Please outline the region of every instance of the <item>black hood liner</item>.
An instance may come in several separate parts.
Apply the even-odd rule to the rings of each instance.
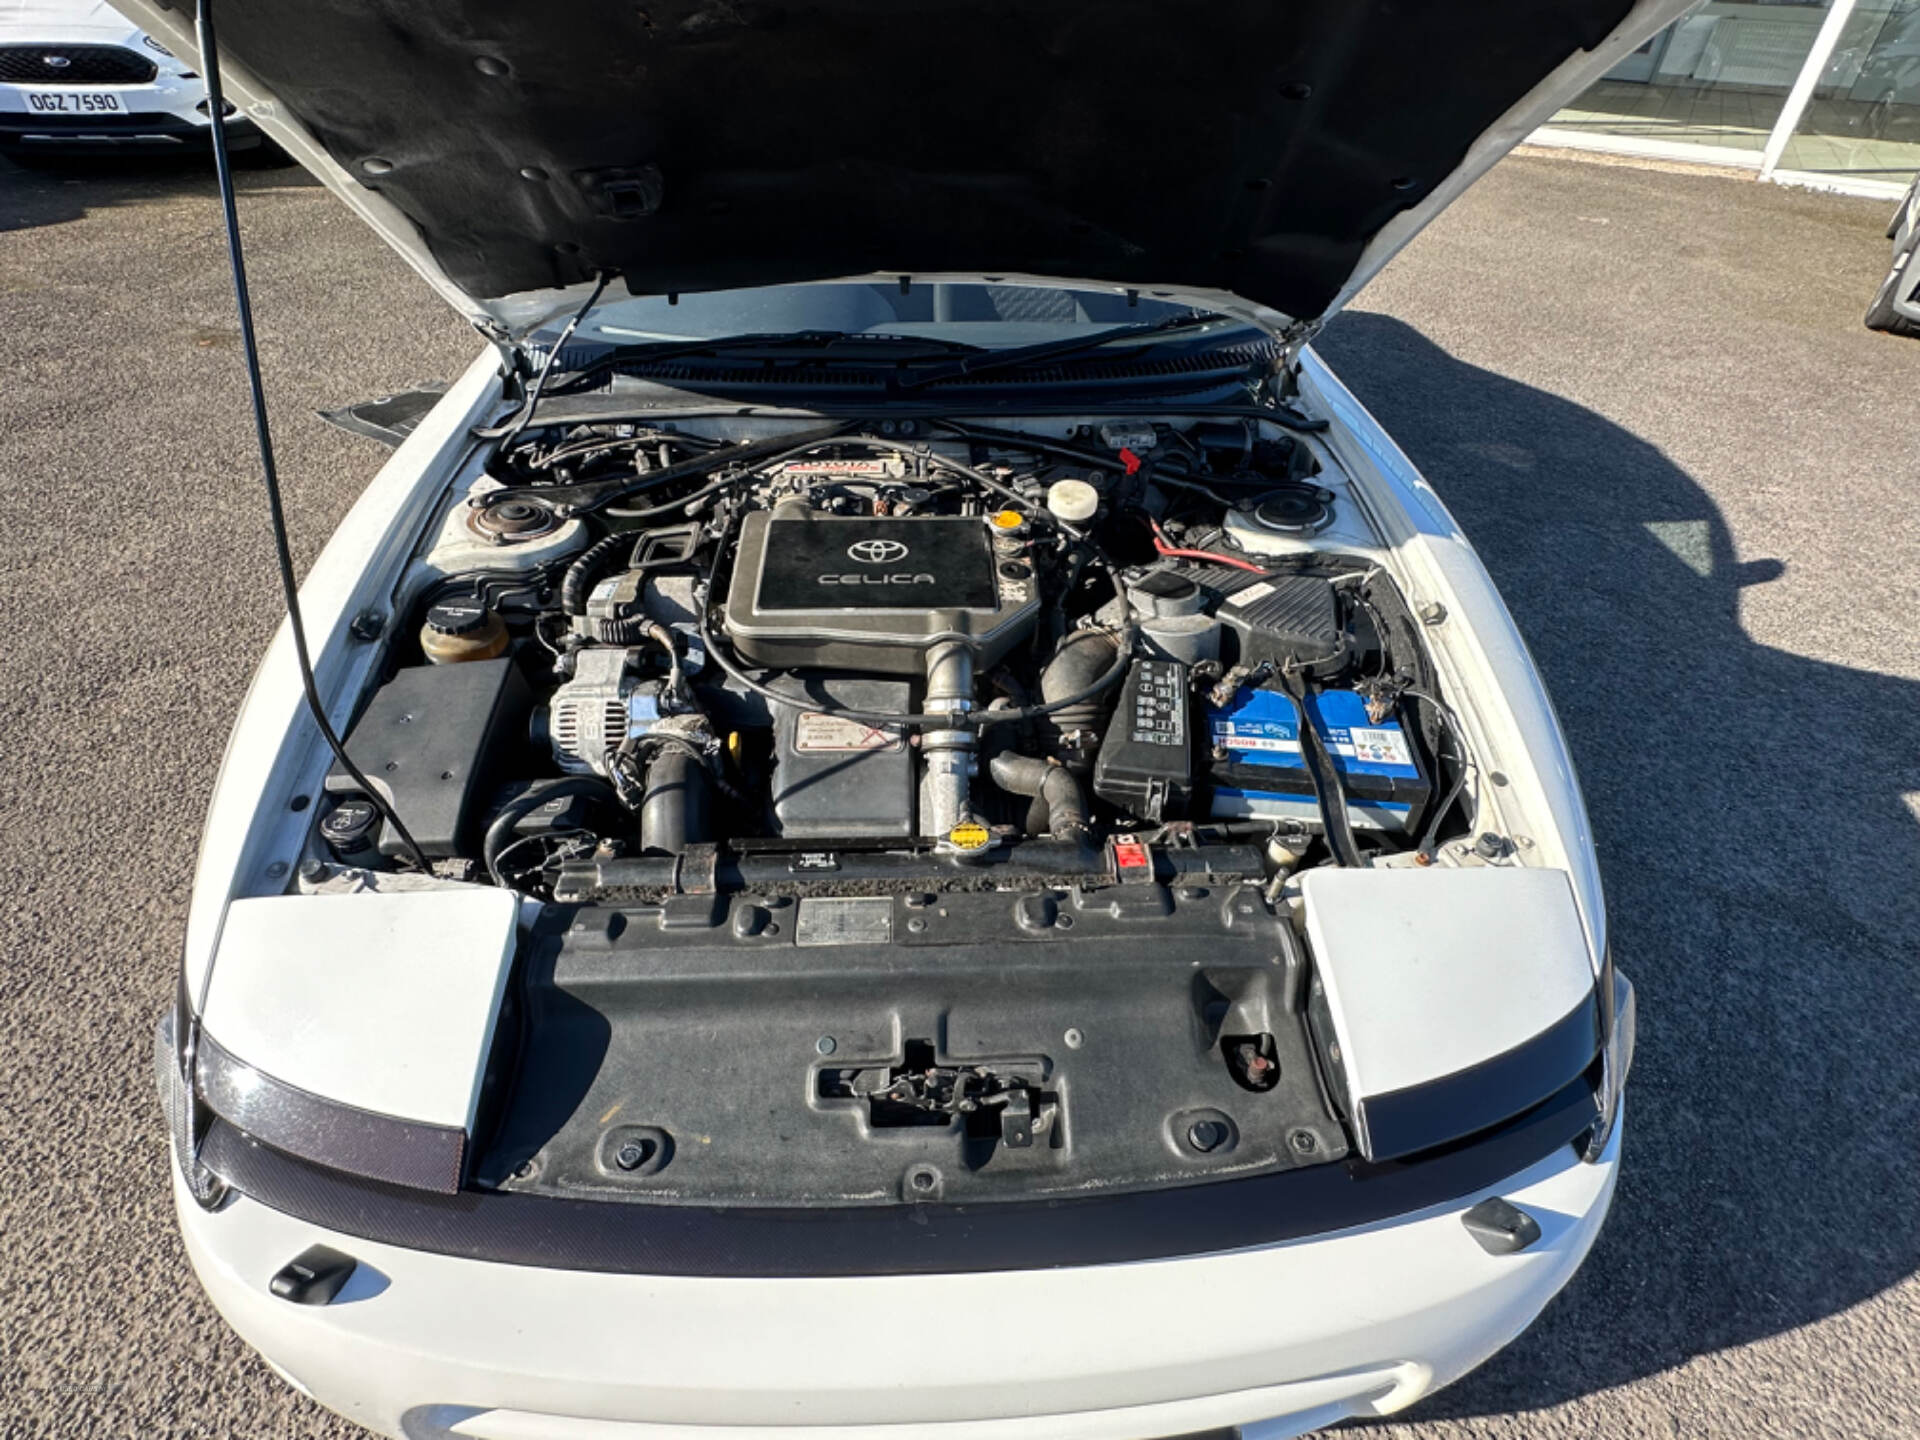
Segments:
[[[579,282],[600,269],[623,272],[636,292],[690,291],[870,273],[1014,273],[1228,291],[1303,319],[1325,310],[1380,227],[1444,180],[1481,133],[1564,60],[1603,41],[1631,10],[1630,0],[1498,0],[1482,4],[1378,0],[1055,0],[659,0],[531,5],[521,0],[232,0],[221,9],[222,49],[266,85],[348,172],[409,216],[450,278],[480,300]]]

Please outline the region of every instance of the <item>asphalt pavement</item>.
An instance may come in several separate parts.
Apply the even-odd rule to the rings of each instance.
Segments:
[[[1920,643],[1920,346],[1859,327],[1887,259],[1886,205],[1767,187],[1752,181],[1529,155],[1510,159],[1411,247],[1326,334],[1320,347],[1433,481],[1481,550],[1549,680],[1585,783],[1607,879],[1615,954],[1640,987],[1641,1031],[1617,1207],[1592,1260],[1537,1325],[1476,1375],[1371,1433],[1400,1437],[1914,1437],[1920,1427]],[[0,1437],[344,1437],[361,1433],[295,1394],[231,1335],[198,1290],[173,1232],[149,1035],[173,982],[201,816],[232,717],[279,613],[213,188],[197,167],[26,174],[0,165],[0,530],[20,542],[0,574],[0,1078]],[[319,422],[313,412],[459,372],[480,342],[353,218],[294,170],[243,175],[256,304],[297,554],[312,556],[386,453]]]

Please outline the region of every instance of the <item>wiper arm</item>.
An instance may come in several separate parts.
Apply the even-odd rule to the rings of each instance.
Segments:
[[[1226,318],[1209,312],[1191,312],[1158,320],[1113,327],[1086,335],[1007,349],[988,351],[967,357],[950,367],[899,380],[896,387],[904,391],[963,377],[1055,361],[1130,339],[1171,334],[1221,321]]]

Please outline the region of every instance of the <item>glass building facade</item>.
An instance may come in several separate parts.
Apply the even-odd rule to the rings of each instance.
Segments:
[[[1920,169],[1920,0],[1708,0],[1616,66],[1535,136],[1542,142],[1749,167],[1766,177],[1872,194],[1898,195]]]

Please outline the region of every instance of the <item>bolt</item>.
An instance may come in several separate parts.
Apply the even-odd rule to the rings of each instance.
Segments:
[[[823,1056],[834,1054],[837,1048],[836,1038],[829,1035],[823,1035],[816,1041],[816,1051]]]
[[[647,1148],[637,1141],[629,1140],[620,1146],[615,1157],[616,1166],[624,1171],[631,1171],[640,1167],[647,1158]]]
[[[927,923],[925,919],[918,917],[912,917],[907,924],[907,929],[913,933],[921,933],[927,929]]]
[[[1444,622],[1447,617],[1446,607],[1437,602],[1430,602],[1420,608],[1418,614],[1423,623],[1429,626],[1436,626]]]
[[[1228,1138],[1228,1128],[1222,1121],[1210,1119],[1204,1119],[1195,1122],[1190,1126],[1187,1137],[1191,1147],[1202,1153],[1209,1153],[1220,1147]]]
[[[515,1178],[524,1180],[529,1179],[534,1175],[536,1167],[531,1159],[520,1164],[513,1172]]]
[[[1079,1049],[1084,1041],[1083,1033],[1077,1028],[1069,1028],[1064,1032],[1063,1039],[1067,1047],[1071,1049]]]
[[[289,867],[286,861],[275,861],[266,866],[266,873],[269,878],[277,880],[284,878],[288,874]]]
[[[308,858],[302,862],[299,873],[302,880],[311,883],[319,883],[327,877],[328,869],[326,863],[316,858]]]
[[[1289,1142],[1294,1150],[1303,1155],[1315,1153],[1318,1145],[1317,1138],[1311,1131],[1300,1129],[1292,1132],[1289,1137]]]
[[[350,624],[350,633],[357,639],[365,643],[380,639],[385,627],[385,616],[377,610],[370,609],[361,612],[354,617]]]

